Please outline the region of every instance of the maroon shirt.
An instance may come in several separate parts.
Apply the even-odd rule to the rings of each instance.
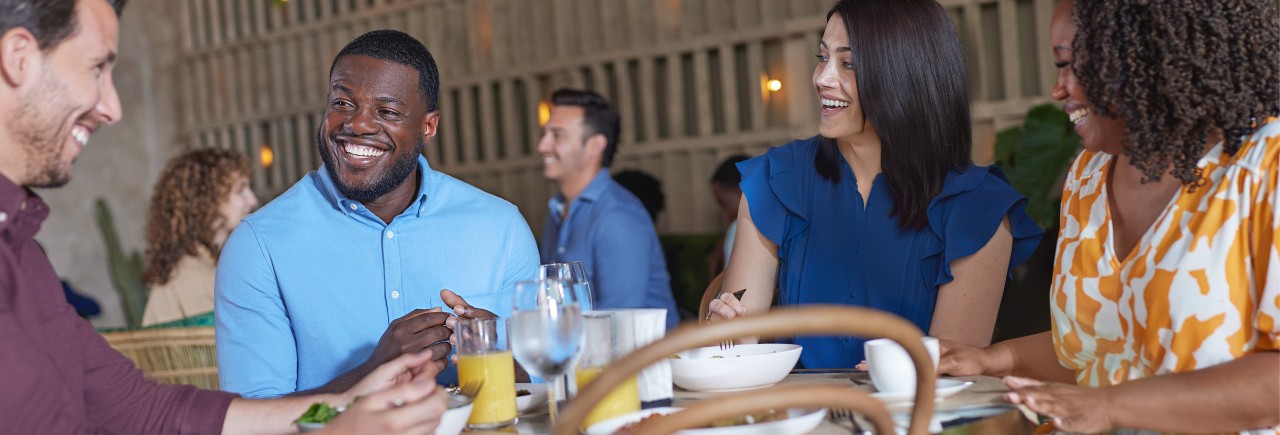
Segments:
[[[128,359],[110,347],[88,322],[78,317],[66,300],[52,265],[33,238],[49,212],[47,205],[32,192],[0,175],[0,434],[27,434],[115,433],[124,434],[220,434],[227,408],[235,395],[225,392],[200,390],[193,386],[164,385],[144,378],[143,373]]]

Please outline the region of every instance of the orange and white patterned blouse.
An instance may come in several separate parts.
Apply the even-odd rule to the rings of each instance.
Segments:
[[[1182,188],[1127,257],[1122,260],[1115,255],[1106,186],[1113,155],[1084,151],[1076,160],[1064,185],[1062,216],[1051,295],[1052,331],[1059,362],[1075,372],[1079,385],[1104,386],[1155,375],[1199,369],[1236,359],[1250,352],[1277,349],[1280,338],[1280,238],[1280,192],[1276,183],[1280,165],[1280,121],[1273,118],[1253,133],[1233,156],[1225,154],[1220,143],[1198,161],[1207,182],[1190,193]]]

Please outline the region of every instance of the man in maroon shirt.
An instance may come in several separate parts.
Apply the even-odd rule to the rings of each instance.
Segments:
[[[111,77],[117,43],[118,15],[123,0],[0,0],[0,380],[0,433],[31,434],[91,433],[293,433],[292,421],[316,400],[336,405],[350,404],[355,396],[365,396],[325,429],[334,433],[432,433],[445,407],[445,394],[434,385],[435,365],[430,363],[430,352],[403,356],[381,366],[344,393],[268,400],[246,400],[225,392],[200,390],[192,386],[164,385],[145,379],[141,371],[111,347],[65,302],[55,270],[33,239],[50,210],[29,188],[62,186],[71,179],[71,166],[95,129],[118,121],[123,114]]]

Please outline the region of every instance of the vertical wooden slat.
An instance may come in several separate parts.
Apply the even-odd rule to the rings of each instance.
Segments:
[[[719,77],[714,77],[713,81],[720,81],[722,100],[713,102],[722,108],[724,119],[725,133],[730,134],[736,133],[740,129],[739,122],[739,110],[742,102],[738,101],[738,85],[737,78],[739,73],[735,59],[736,52],[732,44],[722,44],[719,48],[719,58],[720,64]]]
[[[1034,6],[1035,24],[1033,28],[1035,32],[1035,40],[1039,47],[1037,61],[1039,62],[1038,69],[1039,73],[1038,78],[1041,84],[1040,88],[1042,95],[1050,95],[1056,79],[1056,73],[1055,68],[1048,67],[1054,63],[1054,55],[1051,49],[1051,41],[1049,35],[1049,25],[1057,0],[1035,0]]]
[[[634,100],[636,93],[631,84],[630,72],[627,61],[620,60],[613,63],[613,68],[617,85],[618,93],[613,101],[616,108],[619,112],[621,119],[621,134],[620,141],[628,145],[635,143],[638,124]]]
[[[501,113],[500,118],[502,125],[502,136],[499,144],[507,160],[515,160],[521,157],[522,144],[520,143],[522,135],[520,131],[521,121],[517,118],[522,115],[517,105],[515,82],[513,78],[501,82],[498,92],[499,107],[494,109]],[[510,180],[510,173],[504,179]]]
[[[182,27],[182,33],[183,47],[188,55],[195,50],[197,46],[195,33],[197,29],[196,22],[196,14],[197,9],[193,7],[193,0],[182,0],[179,2],[180,8],[180,17],[186,25]]]
[[[666,85],[668,89],[667,107],[664,108],[671,138],[682,137],[686,135],[684,100],[684,84],[682,60],[680,53],[672,53],[667,56]]]
[[[970,95],[970,99],[976,101],[988,101],[990,93],[987,87],[987,80],[982,78],[990,73],[985,69],[989,64],[987,51],[983,42],[981,12],[980,6],[975,0],[971,0],[962,5],[962,14],[966,27],[972,32],[973,40],[972,50],[976,55],[976,59],[972,60],[971,65],[977,66],[976,71],[970,69],[969,74],[980,78],[976,83],[976,87]]]
[[[646,121],[644,127],[645,131],[643,135],[647,142],[655,142],[659,140],[657,97],[652,90],[656,89],[656,82],[654,62],[654,58],[650,56],[644,56],[639,59],[639,87],[636,98],[640,98],[642,110],[642,116]]]
[[[280,110],[288,106],[285,103],[290,96],[287,95],[287,79],[285,67],[285,63],[281,61],[285,54],[284,52],[283,41],[277,39],[271,42],[270,49],[271,54],[268,60],[269,72],[272,78],[272,83],[278,84],[274,86],[270,86],[273,96],[271,101],[269,110],[274,111]]]
[[[479,141],[485,152],[486,161],[494,162],[499,161],[498,153],[499,143],[503,140],[498,135],[499,131],[494,128],[485,128],[486,121],[491,122],[496,122],[502,119],[497,110],[494,103],[495,97],[493,90],[493,84],[490,82],[484,82],[478,85],[479,89],[479,97],[476,103],[480,110],[481,118],[475,121],[481,125]]]
[[[524,99],[528,113],[534,117],[527,123],[529,131],[526,133],[531,142],[532,154],[537,155],[536,144],[541,136],[542,131],[542,127],[539,123],[539,107],[542,97],[538,78],[535,76],[527,75],[522,78],[524,85]]]
[[[1022,64],[1025,60],[1020,58],[1018,27],[1017,6],[1014,0],[998,0],[999,27],[1001,38],[999,42],[1003,72],[1003,78],[1004,96],[1006,100],[1019,100],[1022,96],[1022,78],[1020,69]]]
[[[752,41],[747,43],[747,72],[741,77],[747,81],[748,101],[744,105],[749,110],[752,129],[760,130],[766,128],[766,118],[763,90],[760,84],[761,78],[765,71],[764,58],[764,45],[762,41]]]
[[[712,97],[711,90],[712,84],[710,75],[708,53],[706,49],[698,49],[693,52],[694,89],[696,106],[696,117],[697,135],[705,137],[709,136],[713,133],[714,115],[711,105]]]
[[[476,165],[478,163],[478,152],[481,145],[479,142],[480,138],[476,137],[476,123],[480,121],[474,118],[476,103],[470,86],[459,88],[459,115],[461,132],[458,136],[461,140],[463,146],[466,165]]]

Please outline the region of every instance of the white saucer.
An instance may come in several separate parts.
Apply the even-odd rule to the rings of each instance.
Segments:
[[[935,400],[939,400],[946,397],[953,395],[963,390],[974,383],[972,382],[949,378],[941,378],[936,381],[935,387]],[[914,390],[907,392],[896,393],[882,392],[874,392],[869,395],[887,403],[911,402],[914,398]]]

